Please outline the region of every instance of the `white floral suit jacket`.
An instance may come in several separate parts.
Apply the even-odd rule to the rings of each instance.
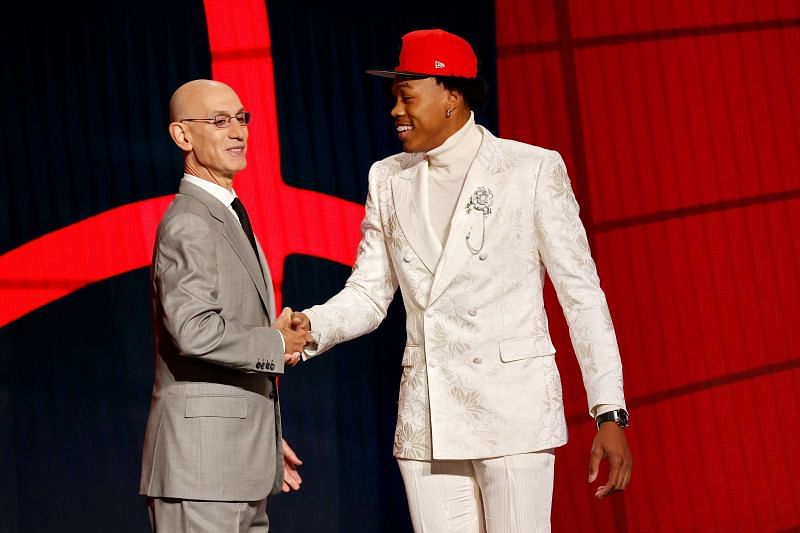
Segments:
[[[556,152],[494,136],[482,127],[483,141],[466,178],[443,251],[428,223],[427,164],[423,154],[401,153],[375,163],[370,170],[366,211],[356,263],[344,289],[325,303],[307,310],[317,343],[305,351],[308,359],[340,343],[374,330],[380,324],[399,284],[407,313],[407,342],[404,353],[394,452],[397,457],[415,459],[473,459],[531,452],[563,445],[567,438],[560,379],[548,330],[542,294],[545,271],[551,277],[569,325],[571,338],[581,369],[590,408],[602,404],[624,405],[622,370],[614,330],[562,158]],[[494,194],[491,215],[465,207],[478,187],[486,187]],[[485,243],[479,249],[485,224]]]

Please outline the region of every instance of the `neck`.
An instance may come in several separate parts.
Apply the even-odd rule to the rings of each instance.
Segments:
[[[471,117],[471,113],[469,111],[465,112],[459,108],[450,118],[450,123],[446,134],[445,141],[464,127],[465,124],[469,121]]]
[[[441,133],[436,145],[433,147],[423,151],[428,152],[436,150],[440,148],[455,134],[465,126],[472,118],[472,112],[468,109],[462,107],[454,108],[453,114],[448,119],[444,128]]]
[[[233,180],[233,176],[227,177],[218,175],[206,167],[193,164],[187,161],[184,167],[184,172],[195,176],[199,178],[216,184],[232,192]]]
[[[469,109],[463,107],[459,107],[454,110],[454,112],[450,118],[455,120],[456,130],[460,129],[465,123],[471,119],[472,113]]]

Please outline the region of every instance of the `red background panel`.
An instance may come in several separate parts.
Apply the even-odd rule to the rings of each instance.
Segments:
[[[554,531],[598,531],[664,532],[685,531],[783,531],[798,525],[795,476],[800,460],[792,451],[798,438],[797,425],[792,426],[793,406],[800,400],[798,385],[800,370],[796,367],[773,372],[738,376],[658,397],[629,398],[629,406],[634,416],[628,439],[634,458],[634,481],[625,496],[609,501],[598,501],[593,498],[594,486],[587,486],[588,452],[595,430],[590,421],[570,419],[570,442],[556,452],[556,478],[552,520]],[[564,382],[575,395],[580,382],[569,383],[570,378],[564,373]],[[607,470],[602,469],[600,479],[605,479]],[[558,365],[565,367],[563,355]]]
[[[800,323],[800,306],[796,303],[800,290],[800,240],[796,236],[800,226],[800,199],[721,211],[600,233],[596,237],[595,251],[604,288],[609,296],[627,376],[626,392],[629,399],[677,388],[688,384],[786,362],[798,357],[798,350],[787,342]]]
[[[534,144],[553,148],[557,147],[565,158],[565,162],[571,166],[572,146],[568,127],[564,83],[561,72],[560,56],[557,52],[517,55],[498,55],[497,64],[498,71],[506,75],[498,77],[498,102],[511,102],[512,105],[499,105],[498,121],[500,129],[507,136],[512,131],[514,139]]]
[[[800,17],[800,3],[795,0],[769,0],[757,2],[753,1],[707,0],[698,1],[686,0],[570,0],[571,21],[574,35],[579,38],[593,37],[601,35],[622,34],[637,32],[674,31],[688,28],[740,24],[764,23],[769,21],[784,20]]]
[[[578,77],[589,173],[592,178],[592,209],[596,223],[702,204],[800,189],[800,112],[795,95],[800,92],[800,69],[789,68],[791,51],[800,50],[800,28],[658,41],[580,49],[577,54]]]
[[[553,4],[552,0],[511,0],[496,3],[496,24],[498,29],[496,39],[498,55],[502,55],[503,47],[549,42],[557,39],[557,30]]]
[[[775,395],[775,390],[795,391],[800,371],[796,368],[711,387],[663,401],[635,407],[643,424],[630,439],[640,461],[636,464],[641,485],[626,503],[627,524],[630,531],[779,531],[798,525],[794,473],[800,465],[797,456],[789,453],[798,435],[787,428],[787,413]],[[789,399],[797,400],[796,394],[790,393]]]
[[[625,494],[599,503],[585,481],[594,428],[561,311],[550,287],[546,295],[570,430],[570,443],[557,451],[553,531],[800,531],[796,476],[800,460],[792,450],[800,439],[800,355],[792,336],[800,327],[800,129],[800,70],[795,67],[800,46],[800,2],[598,2],[554,0],[546,14],[553,17],[554,41],[542,43],[536,11],[511,0],[497,1],[500,135],[562,151],[566,160],[619,339],[632,425],[627,433],[635,464],[632,484]],[[518,35],[527,22],[533,33]],[[502,25],[513,23],[513,31],[504,32]]]

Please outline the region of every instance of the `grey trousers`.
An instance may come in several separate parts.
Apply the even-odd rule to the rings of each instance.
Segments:
[[[154,533],[267,533],[269,529],[269,522],[266,512],[266,498],[260,501],[250,502],[225,502],[188,500],[169,498],[148,498],[147,502],[151,525]]]

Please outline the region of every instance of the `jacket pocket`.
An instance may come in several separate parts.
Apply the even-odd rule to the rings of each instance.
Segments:
[[[499,343],[500,358],[504,362],[511,362],[529,358],[547,356],[555,354],[556,351],[548,334],[503,341]]]
[[[190,396],[186,398],[185,418],[206,417],[233,418],[245,419],[247,415],[247,399],[242,396]]]

